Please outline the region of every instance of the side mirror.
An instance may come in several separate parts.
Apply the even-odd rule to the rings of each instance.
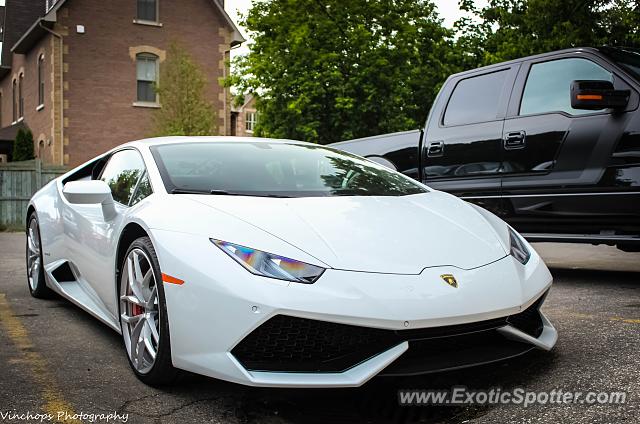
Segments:
[[[101,204],[105,220],[109,220],[115,216],[116,212],[110,187],[104,181],[98,180],[88,180],[86,181],[72,181],[65,184],[63,190],[63,194],[68,201],[73,204]]]
[[[627,106],[630,96],[630,90],[618,90],[614,89],[613,83],[605,80],[576,80],[571,83],[570,95],[571,97],[571,107],[575,109],[590,110],[598,110],[610,108],[618,110],[623,109]]]

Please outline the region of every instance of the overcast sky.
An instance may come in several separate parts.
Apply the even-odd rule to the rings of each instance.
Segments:
[[[451,27],[456,20],[462,16],[462,13],[459,9],[458,4],[458,0],[434,0],[438,10],[440,17],[444,19],[445,26]],[[240,14],[246,14],[251,4],[251,0],[225,0],[225,8],[230,17],[238,24]],[[247,53],[247,42],[243,46],[233,51],[233,55],[242,54]],[[485,6],[488,0],[475,0],[476,5],[480,7]],[[247,34],[239,24],[238,26],[248,40]]]

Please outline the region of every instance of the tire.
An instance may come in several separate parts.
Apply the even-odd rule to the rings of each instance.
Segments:
[[[49,299],[53,297],[54,293],[46,284],[43,262],[42,246],[38,219],[35,210],[29,217],[26,229],[26,259],[27,281],[30,293],[33,297],[41,299]]]
[[[167,385],[175,381],[179,371],[172,366],[168,317],[160,268],[156,253],[151,241],[148,237],[142,237],[135,240],[129,247],[120,268],[119,295],[119,314],[124,346],[130,366],[136,375],[143,383],[153,386]]]

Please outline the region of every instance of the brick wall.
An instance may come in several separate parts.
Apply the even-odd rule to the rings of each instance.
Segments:
[[[52,36],[44,36],[27,55],[14,55],[11,73],[0,82],[0,92],[2,96],[2,101],[0,105],[0,125],[3,127],[11,125],[13,121],[13,103],[12,84],[14,79],[19,79],[19,75],[23,73],[24,120],[33,132],[34,140],[34,153],[48,163],[55,161],[54,154],[54,135],[52,131],[54,107],[52,89],[54,80],[53,69],[53,61]],[[42,52],[45,56],[44,65],[45,95],[44,100],[44,107],[39,108],[38,89],[38,58]]]
[[[13,55],[12,72],[0,81],[0,92],[2,99],[0,106],[0,125],[4,127],[12,124],[12,81],[23,72],[24,120],[34,133],[35,153],[47,163],[75,166],[117,145],[151,135],[153,108],[134,106],[136,99],[136,68],[135,53],[140,52],[156,53],[163,60],[171,42],[175,41],[189,52],[208,78],[206,96],[213,104],[219,134],[228,134],[230,130],[230,111],[225,107],[230,93],[220,85],[219,79],[226,75],[228,54],[231,32],[211,0],[182,0],[178,2],[159,0],[159,25],[146,25],[135,23],[136,0],[85,1],[81,0],[67,0],[58,13],[54,31],[63,37],[62,44],[59,38],[47,34],[25,55]],[[45,53],[45,99],[43,108],[38,108],[38,87],[37,60],[41,53]],[[84,25],[84,33],[77,33],[77,25]]]
[[[134,23],[137,2],[130,0],[114,0],[99,2],[76,0],[68,0],[58,14],[59,29],[67,34],[64,39],[65,119],[65,164],[76,165],[104,151],[122,143],[150,135],[153,109],[133,106],[136,99],[136,70],[135,51],[140,51],[141,46],[150,46],[156,51],[167,51],[170,43],[175,40],[188,51],[208,76],[207,96],[218,113],[219,128],[225,131],[224,90],[217,79],[223,76],[224,57],[221,51],[228,48],[230,31],[210,0],[183,0],[179,2],[159,1],[159,20],[161,27]],[[85,25],[85,34],[76,33],[76,25]]]

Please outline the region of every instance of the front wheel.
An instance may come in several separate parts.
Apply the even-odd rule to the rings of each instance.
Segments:
[[[26,243],[26,264],[28,284],[29,290],[31,295],[36,298],[51,298],[54,292],[46,286],[41,240],[38,221],[36,213],[33,211],[29,218],[26,233],[27,238]]]
[[[143,382],[150,385],[161,385],[173,382],[178,372],[172,365],[170,346],[170,338],[166,306],[159,264],[154,247],[148,237],[140,237],[130,245],[120,269],[120,320],[124,344],[128,355],[129,362],[136,376]]]

